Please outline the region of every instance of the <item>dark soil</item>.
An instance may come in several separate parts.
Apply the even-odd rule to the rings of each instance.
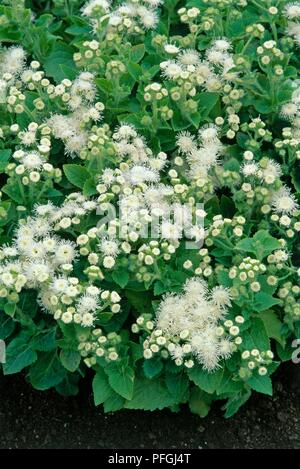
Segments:
[[[63,398],[54,391],[42,392],[35,391],[27,384],[22,376],[0,377],[0,448],[80,448],[133,449],[142,448],[153,449],[252,448],[285,448],[296,449],[300,448],[300,365],[286,365],[275,380],[275,390],[273,398],[255,394],[237,415],[228,420],[223,418],[221,409],[217,405],[206,419],[201,419],[189,413],[186,408],[177,414],[166,411],[157,412],[123,411],[113,414],[103,414],[102,409],[94,407],[87,385],[84,382],[79,396],[71,398]]]

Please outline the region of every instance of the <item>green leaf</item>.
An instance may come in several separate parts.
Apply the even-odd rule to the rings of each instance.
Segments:
[[[1,189],[1,191],[5,193],[7,195],[15,202],[18,204],[22,205],[24,202],[23,196],[18,185],[12,184],[5,184]]]
[[[235,394],[231,397],[223,408],[223,410],[226,410],[225,414],[225,418],[229,418],[235,414],[240,408],[249,398],[251,395],[251,390],[243,390],[242,392]]]
[[[77,370],[80,364],[81,360],[81,356],[79,352],[74,350],[63,349],[60,353],[60,360],[62,364],[68,371],[73,372]]]
[[[8,375],[20,372],[22,370],[26,367],[32,364],[37,360],[37,356],[36,351],[32,350],[28,335],[22,335],[12,340],[9,344],[6,349],[6,362],[3,366],[3,371],[5,375]]]
[[[83,195],[85,195],[87,197],[97,194],[97,191],[95,186],[94,179],[92,178],[90,178],[86,180],[83,187]]]
[[[224,370],[220,369],[216,371],[211,373],[204,371],[202,367],[196,365],[188,371],[188,375],[193,382],[201,389],[206,392],[210,394],[216,392],[221,382]]]
[[[108,398],[104,403],[104,410],[106,413],[109,412],[114,412],[119,410],[123,408],[125,403],[126,402],[124,398],[122,398],[119,394],[115,393],[113,393],[113,395]]]
[[[260,316],[264,324],[268,337],[274,339],[283,347],[285,346],[285,340],[282,335],[281,331],[282,327],[282,323],[278,318],[274,311],[268,310],[261,313]]]
[[[169,407],[177,403],[176,399],[172,396],[170,394],[166,388],[158,379],[156,380],[138,379],[135,383],[133,392],[133,396],[131,400],[126,402],[124,407],[128,409],[137,409],[148,410],[152,411],[158,409],[162,409],[166,407]]]
[[[109,385],[108,383],[108,379],[102,368],[99,368],[96,373],[94,377],[92,386],[93,388],[94,403],[97,406],[103,403],[114,394],[113,390],[112,389]]]
[[[161,371],[163,369],[163,365],[161,359],[158,357],[153,357],[155,358],[148,359],[144,361],[143,366],[143,370],[146,377],[147,378],[151,379],[158,375]]]
[[[142,44],[138,44],[140,45],[136,45],[130,48],[130,55],[131,61],[137,63],[141,61],[145,53],[145,46]]]
[[[127,284],[129,280],[129,274],[126,270],[122,270],[120,269],[113,272],[112,275],[113,280],[122,288],[124,288]]]
[[[280,248],[281,246],[278,240],[270,235],[266,230],[260,230],[251,238],[244,239],[239,241],[236,246],[236,249],[250,253],[254,253],[259,260],[263,259],[267,256],[273,251]]]
[[[256,348],[260,350],[265,351],[270,349],[270,343],[264,324],[262,320],[258,318],[251,318],[251,325],[249,329],[243,333],[243,348],[252,350],[250,349]]]
[[[244,383],[240,381],[234,381],[233,378],[233,373],[228,371],[229,370],[224,370],[224,374],[222,378],[222,380],[218,389],[217,392],[218,395],[225,394],[234,394],[240,391],[244,387]]]
[[[219,95],[217,93],[207,92],[202,92],[197,95],[198,97],[198,108],[200,112],[201,116],[202,119],[208,117],[208,116],[217,103],[219,99]]]
[[[152,300],[149,293],[144,291],[135,291],[126,289],[125,294],[128,300],[130,305],[132,305],[135,310],[140,314],[142,314],[146,312],[148,313],[152,312]]]
[[[269,376],[268,375],[260,376],[254,374],[247,380],[247,384],[253,389],[258,392],[272,396],[273,392],[272,387],[272,382]]]
[[[189,405],[191,412],[198,415],[202,418],[206,417],[206,416],[209,412],[212,400],[212,397],[208,394],[196,387],[193,387],[191,391],[191,397],[190,395]]]
[[[0,172],[4,172],[5,169],[9,161],[11,154],[11,150],[9,149],[3,149],[5,150],[0,150]]]
[[[112,82],[104,78],[99,78],[95,80],[95,81],[99,89],[106,94],[111,94],[113,91],[113,86]]]
[[[109,383],[113,390],[121,396],[126,399],[131,399],[133,394],[134,380],[134,370],[127,365],[110,363],[105,369],[106,374],[108,375],[108,379]]]
[[[15,328],[16,323],[9,317],[5,316],[4,314],[0,314],[0,338],[1,340],[5,340],[7,338],[11,335]]]
[[[189,396],[189,380],[186,374],[183,372],[179,374],[167,373],[165,379],[166,385],[169,392],[174,398],[178,403],[186,402]]]
[[[271,295],[264,292],[259,292],[254,295],[253,307],[254,311],[259,312],[261,312],[268,309],[277,304],[280,304],[280,300],[276,298],[275,298]]]
[[[64,396],[74,396],[78,394],[78,387],[79,375],[77,374],[71,373],[67,373],[62,381],[57,385],[55,389],[56,389],[58,393]]]
[[[4,309],[5,312],[8,316],[13,317],[14,317],[16,311],[16,307],[17,307],[16,303],[9,302],[5,304]]]
[[[240,170],[240,165],[239,161],[235,158],[231,157],[224,165],[224,169],[230,171],[235,172],[239,172]],[[221,205],[223,197],[227,197],[223,195],[221,201]],[[229,200],[232,204],[232,200],[230,199]],[[226,215],[226,211],[225,214],[223,215]]]
[[[37,362],[30,368],[29,378],[32,385],[35,389],[41,390],[45,390],[58,385],[64,378],[66,373],[60,362],[57,357],[56,351],[52,352],[40,353]]]
[[[74,49],[71,47],[63,43],[56,43],[53,48],[51,52],[44,61],[43,66],[45,70],[47,75],[52,77],[58,82],[66,78],[64,70],[60,67],[63,65],[76,71],[76,67],[74,63],[73,58]]]
[[[54,327],[54,328],[38,332],[38,334],[32,338],[31,342],[31,346],[34,350],[38,351],[42,351],[44,352],[54,350],[56,346],[56,327]]]
[[[63,167],[64,172],[69,182],[75,186],[81,188],[81,190],[84,186],[86,182],[90,177],[90,175],[88,171],[83,167],[79,165],[73,164],[64,164]]]

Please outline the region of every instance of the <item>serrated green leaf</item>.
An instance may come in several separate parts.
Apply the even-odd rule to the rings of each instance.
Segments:
[[[217,370],[210,373],[204,370],[201,366],[196,365],[188,371],[188,375],[193,382],[201,389],[206,392],[210,394],[216,392],[221,382],[224,370],[222,369]]]
[[[12,340],[8,345],[6,349],[6,362],[3,366],[3,371],[5,375],[17,373],[24,369],[26,367],[34,363],[37,359],[37,355],[35,351],[31,347],[29,337],[25,335],[22,335]]]
[[[114,394],[114,392],[110,386],[108,382],[108,379],[102,368],[99,368],[96,373],[94,377],[92,386],[93,388],[94,403],[97,406],[103,403]]]
[[[126,402],[124,407],[128,409],[135,409],[148,410],[152,411],[158,409],[162,409],[166,407],[169,407],[177,403],[173,396],[172,397],[166,388],[158,379],[156,380],[139,379],[135,382],[132,399]]]
[[[88,171],[83,167],[79,165],[73,164],[64,164],[63,167],[64,173],[71,184],[82,189],[84,186],[86,182],[90,177],[90,175]]]
[[[117,364],[111,363],[105,368],[105,373],[107,374],[109,383],[113,390],[121,396],[126,399],[131,399],[133,394],[134,380],[135,376],[134,375],[134,370],[130,366],[122,364],[116,363]]]
[[[118,269],[113,272],[112,275],[113,280],[122,288],[123,288],[128,284],[129,278],[129,273],[125,270]]]
[[[79,352],[74,350],[63,349],[60,353],[60,360],[62,364],[68,371],[73,372],[77,370],[80,364],[81,360],[81,356]]]
[[[212,397],[208,394],[196,387],[193,387],[191,391],[191,397],[190,395],[189,405],[191,412],[195,414],[200,416],[202,418],[206,417],[209,412],[212,400]]]
[[[153,357],[155,358],[148,359],[144,361],[143,366],[143,370],[146,377],[147,378],[151,379],[158,375],[160,375],[159,374],[163,368],[162,360],[158,357]]]
[[[37,360],[30,370],[29,377],[31,383],[34,388],[40,390],[45,390],[57,385],[64,379],[66,372],[58,359],[55,351],[53,352],[40,353]]]
[[[253,376],[247,380],[247,384],[254,390],[258,392],[272,396],[273,392],[272,387],[272,382],[269,376],[268,375],[260,376],[253,374]]]

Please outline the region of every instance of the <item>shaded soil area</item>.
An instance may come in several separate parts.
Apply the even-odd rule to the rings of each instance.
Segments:
[[[0,377],[0,448],[26,448],[35,449],[39,448],[126,449],[146,448],[151,449],[195,449],[281,448],[300,449],[300,365],[296,366],[288,364],[276,377],[274,387],[275,391],[272,397],[255,394],[237,415],[228,420],[224,420],[220,406],[215,406],[209,416],[203,420],[193,415],[185,408],[178,414],[167,411],[155,412],[123,411],[113,414],[103,414],[101,408],[94,408],[88,383],[83,381],[80,393],[77,397],[63,398],[54,391],[40,392],[34,390],[27,384],[22,376]]]

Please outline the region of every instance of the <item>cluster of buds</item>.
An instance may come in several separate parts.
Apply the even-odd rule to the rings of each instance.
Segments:
[[[281,50],[276,47],[276,41],[272,40],[267,40],[262,45],[257,48],[257,53],[259,57],[259,61],[263,69],[267,65],[272,65],[274,73],[279,76],[283,75],[283,67],[277,62],[282,62],[285,58],[285,54]]]
[[[242,365],[239,370],[239,376],[241,379],[246,381],[252,376],[256,373],[260,376],[264,376],[268,374],[268,368],[272,363],[274,356],[273,352],[270,350],[264,351],[260,351],[257,349],[250,350],[244,350],[241,355],[242,361]]]
[[[232,267],[229,272],[229,278],[235,280],[233,279],[237,279],[239,284],[240,282],[244,285],[250,283],[250,289],[254,292],[260,292],[261,286],[257,279],[261,274],[265,273],[267,269],[265,265],[258,260],[253,258],[249,257],[244,258],[242,262],[237,266]]]
[[[113,362],[117,361],[119,357],[118,350],[122,340],[120,336],[114,332],[108,333],[106,336],[101,328],[96,328],[91,332],[84,333],[84,331],[78,335],[79,344],[78,346],[78,350],[80,354],[84,359],[84,363],[89,367],[96,365],[98,359],[102,359],[106,362]]]
[[[285,320],[289,323],[291,319],[291,322],[300,320],[300,305],[299,301],[300,293],[300,289],[299,285],[294,284],[291,282],[285,282],[282,286],[278,291],[278,297],[282,300],[283,304],[282,305],[283,309],[286,314]]]

